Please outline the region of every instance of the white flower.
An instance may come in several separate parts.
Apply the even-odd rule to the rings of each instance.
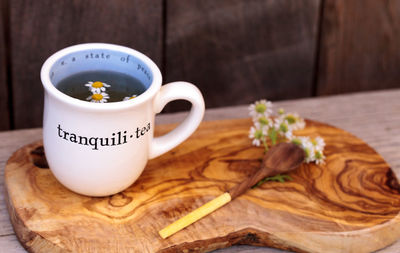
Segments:
[[[253,127],[253,125],[250,129],[249,136],[249,138],[253,139],[252,144],[256,146],[259,146],[261,142],[261,141],[265,141],[265,140],[267,133],[268,128],[264,127]]]
[[[305,151],[305,162],[308,163],[313,162],[315,159],[315,150],[313,146],[311,145],[305,145],[307,146],[303,146],[303,150]]]
[[[324,163],[324,161],[325,157],[323,153],[323,149],[325,145],[325,143],[321,137],[317,137],[314,139],[309,138],[311,137],[303,136],[296,136],[291,139],[291,143],[292,142],[300,146],[305,152],[305,162],[308,163],[312,162],[316,162],[316,164],[320,164]]]
[[[315,149],[312,143],[311,142],[309,137],[305,136],[297,136],[291,138],[291,142],[292,142],[298,145],[304,150],[305,154],[305,162],[308,163],[314,161],[314,157]]]
[[[325,159],[325,157],[323,153],[321,152],[323,151],[316,150],[314,154],[314,157],[316,164],[323,164]]]
[[[308,147],[307,146],[311,145],[310,138],[311,137],[305,136],[298,136],[300,137],[296,137],[301,141],[301,145],[304,147]]]
[[[264,99],[262,100],[257,101],[253,104],[252,104],[248,107],[250,115],[254,118],[256,118],[260,116],[263,116],[268,117],[272,112],[272,104],[271,102]]]
[[[129,97],[124,97],[123,101],[126,101],[137,97],[137,95],[133,95]]]
[[[289,126],[288,122],[283,118],[281,117],[279,117],[275,119],[274,126],[276,130],[279,134],[280,135],[290,140],[292,137],[292,130]]]
[[[269,128],[273,127],[273,125],[274,123],[272,118],[261,115],[259,115],[255,117],[254,116],[253,121],[255,126],[258,127],[265,126]]]
[[[288,139],[290,140],[293,136],[292,131],[288,131],[284,133],[284,136]]]
[[[93,82],[89,81],[85,86],[89,87],[89,90],[93,93],[98,93],[102,92],[106,90],[106,88],[110,87],[112,86],[105,83],[99,81]]]
[[[305,153],[305,158],[304,162],[308,163],[313,162],[320,164],[324,163],[325,157],[323,153],[325,142],[321,137],[312,138],[304,136],[294,136],[292,131],[300,130],[305,127],[305,120],[296,113],[286,113],[284,109],[279,109],[278,114],[275,118],[269,117],[272,113],[272,103],[264,99],[255,102],[254,104],[249,105],[248,109],[254,124],[250,129],[249,136],[252,140],[253,145],[260,146],[261,142],[265,146],[266,150],[268,149],[267,138],[270,138],[272,145],[274,145],[283,139],[294,143],[303,149]]]
[[[317,151],[321,151],[322,152],[325,146],[325,142],[324,142],[323,138],[322,138],[318,136],[319,137],[315,137],[317,138],[311,140],[312,143]]]
[[[293,131],[303,129],[305,126],[305,122],[303,118],[299,117],[300,116],[296,113],[286,113],[288,114],[283,114],[279,117],[282,117],[287,123],[289,128]]]
[[[100,92],[102,93],[94,93],[88,97],[87,97],[86,101],[87,100],[94,103],[106,103],[109,98],[110,98],[108,94],[104,92]]]

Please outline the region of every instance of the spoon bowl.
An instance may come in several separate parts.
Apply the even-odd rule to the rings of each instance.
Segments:
[[[304,161],[305,157],[304,150],[295,144],[291,143],[280,143],[269,149],[269,150],[264,156],[262,161],[261,168],[237,185],[232,188],[228,191],[232,199],[233,199],[242,194],[258,182],[266,177],[287,173],[297,168]]]

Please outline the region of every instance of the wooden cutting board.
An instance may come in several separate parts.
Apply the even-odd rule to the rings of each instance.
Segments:
[[[400,206],[400,190],[398,182],[390,167],[374,150],[361,140],[343,130],[309,120],[305,129],[297,132],[298,135],[321,136],[326,140],[326,161],[325,165],[304,164],[291,174],[293,180],[285,183],[270,182],[252,190],[203,219],[165,240],[161,239],[157,232],[167,225],[224,192],[259,168],[262,148],[253,147],[247,136],[251,123],[250,119],[204,122],[192,137],[169,153],[150,161],[138,181],[122,193],[103,198],[81,196],[68,190],[58,183],[46,166],[41,149],[41,142],[28,145],[15,152],[6,165],[5,172],[6,193],[11,220],[19,240],[28,251],[35,252],[203,252],[238,244],[265,246],[301,252],[369,252],[385,247],[400,238],[399,216]],[[156,133],[161,134],[173,129],[172,125],[157,126]]]

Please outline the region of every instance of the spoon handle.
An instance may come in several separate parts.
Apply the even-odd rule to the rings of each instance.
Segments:
[[[266,167],[262,167],[262,168],[252,175],[245,180],[244,180],[227,191],[230,195],[232,199],[234,199],[239,196],[241,195],[258,182],[266,177],[271,175],[276,174],[275,171]]]

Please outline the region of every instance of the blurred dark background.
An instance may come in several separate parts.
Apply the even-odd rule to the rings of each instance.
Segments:
[[[250,103],[257,99],[278,100],[400,87],[400,1],[394,0],[197,0],[37,0],[0,0],[0,130],[38,127],[42,125],[43,91],[39,76],[41,65],[53,53],[70,45],[89,42],[103,42],[119,44],[139,50],[153,59],[163,72],[164,82],[183,80],[195,83],[203,93],[208,108]],[[184,103],[174,102],[166,107],[167,112],[178,111],[187,107]]]

